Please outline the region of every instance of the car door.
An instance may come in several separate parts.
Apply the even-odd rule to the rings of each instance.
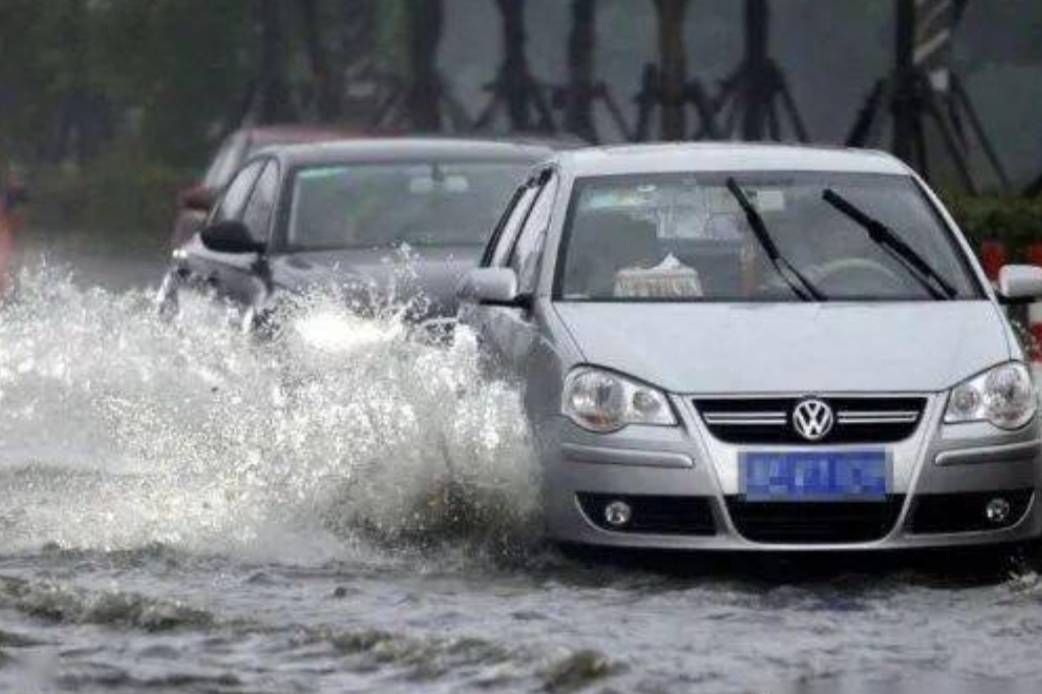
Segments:
[[[222,293],[221,273],[227,261],[228,254],[217,253],[204,248],[197,236],[175,255],[175,267],[168,277],[170,286],[160,300],[177,302],[177,290],[186,286],[191,289],[211,294]],[[266,162],[261,160],[249,163],[235,175],[214,207],[206,223],[210,225],[223,221],[240,219],[253,190],[256,181]]]
[[[536,198],[517,236],[503,261],[517,276],[519,294],[533,298],[542,264],[543,250],[557,191],[557,175],[549,169],[540,174]],[[538,337],[535,309],[534,303],[524,308],[498,308],[501,313],[497,326],[499,333],[497,339],[503,346],[512,369],[519,378],[527,378],[530,359]]]
[[[540,265],[540,256],[557,188],[557,177],[548,169],[539,173],[527,182],[521,194],[515,197],[515,205],[494,238],[494,244],[487,250],[482,264],[486,267],[509,267],[517,273],[520,292],[530,295],[534,291]],[[483,305],[472,305],[473,317],[468,321],[478,333],[487,353],[497,367],[511,377],[523,377],[526,370],[526,355],[530,352],[535,333],[531,310],[527,308]]]
[[[237,304],[246,307],[254,306],[259,300],[263,300],[270,288],[266,261],[253,254],[215,254],[221,256],[218,271],[219,290],[223,295]],[[247,229],[254,241],[267,245],[269,241],[281,186],[280,167],[276,160],[268,159],[263,166],[239,219]]]
[[[534,201],[537,191],[532,179],[528,179],[514,193],[499,220],[487,244],[479,264],[480,268],[501,266],[509,251]],[[474,331],[483,350],[483,357],[499,366],[502,355],[494,339],[495,333],[494,324],[499,312],[490,311],[488,306],[466,301],[460,304],[458,318],[459,322],[470,327]]]

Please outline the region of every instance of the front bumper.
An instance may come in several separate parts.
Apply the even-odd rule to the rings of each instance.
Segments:
[[[549,537],[560,542],[636,548],[773,551],[873,550],[988,545],[1023,541],[1042,536],[1042,450],[1039,417],[1018,432],[1005,432],[984,423],[942,425],[944,397],[930,396],[917,428],[908,439],[886,446],[893,460],[892,493],[887,505],[859,531],[832,540],[827,532],[790,541],[778,536],[751,531],[749,510],[759,514],[763,507],[743,505],[738,482],[738,453],[755,448],[723,443],[709,433],[689,398],[672,398],[681,424],[672,428],[632,426],[607,436],[587,432],[561,416],[543,423],[539,440],[544,472],[544,499]],[[778,523],[820,523],[826,531],[833,524],[829,512],[844,518],[845,508],[827,503],[786,503]],[[598,505],[615,497],[636,501],[633,525],[624,530],[610,530],[597,514]],[[983,507],[993,494],[1011,499],[1013,510],[1007,522],[994,527],[983,518]],[[637,514],[654,513],[661,523],[638,523]],[[760,514],[755,520],[768,530],[772,521]]]

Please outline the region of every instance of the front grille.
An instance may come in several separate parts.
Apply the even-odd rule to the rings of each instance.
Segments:
[[[709,497],[679,496],[625,495],[610,494],[578,493],[577,498],[584,513],[597,527],[615,532],[682,535],[715,535],[715,527]],[[618,500],[629,504],[632,510],[632,517],[628,524],[620,528],[609,525],[605,520],[604,509],[610,503]]]
[[[803,444],[888,443],[900,441],[912,435],[920,422],[927,400],[921,397],[825,397],[819,398],[830,406],[834,414],[834,424],[830,432],[819,440],[811,442],[799,435],[792,426],[792,412],[802,398],[781,398],[696,399],[693,404],[712,435],[723,442],[738,444]]]
[[[1006,491],[950,493],[944,494],[925,494],[914,498],[910,520],[908,525],[910,532],[919,534],[967,532],[1000,529],[1014,525],[1022,518],[1030,503],[1033,492],[1032,488]],[[1010,512],[1005,521],[998,523],[988,521],[985,515],[985,507],[990,500],[998,497],[1005,498],[1010,504]]]
[[[742,536],[751,541],[767,543],[848,543],[873,541],[885,537],[895,525],[903,504],[904,495],[891,495],[884,501],[844,502],[751,502],[738,497],[727,497],[727,507],[735,527]]]

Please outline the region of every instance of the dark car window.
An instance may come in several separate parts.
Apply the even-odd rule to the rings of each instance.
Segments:
[[[492,267],[504,266],[516,240],[519,231],[530,211],[538,191],[537,186],[529,182],[524,189],[503,225],[496,246],[493,250],[489,263]]]
[[[459,245],[480,246],[485,244],[506,201],[529,166],[523,162],[434,161],[414,162],[342,164],[301,168],[293,174],[292,195],[285,242],[290,249],[357,248],[404,245],[417,247]]]
[[[250,164],[238,173],[224,193],[219,203],[215,208],[209,223],[216,223],[230,219],[235,219],[239,218],[247,201],[256,178],[265,162],[258,161]]]
[[[278,193],[279,175],[278,164],[274,161],[269,161],[257,181],[243,214],[243,222],[255,240],[260,241],[268,241],[270,225],[274,210]]]
[[[534,287],[540,256],[556,195],[557,177],[552,175],[539,190],[537,198],[528,215],[512,249],[507,263],[517,274],[521,290],[530,292]]]

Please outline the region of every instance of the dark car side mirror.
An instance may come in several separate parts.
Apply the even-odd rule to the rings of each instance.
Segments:
[[[255,240],[242,222],[234,220],[226,220],[204,228],[200,233],[200,239],[204,247],[215,252],[234,254],[246,254],[250,253],[261,254],[266,250],[265,244]]]
[[[178,196],[178,206],[184,209],[206,213],[211,209],[215,201],[216,196],[213,190],[206,186],[200,184],[191,187],[181,192]]]

